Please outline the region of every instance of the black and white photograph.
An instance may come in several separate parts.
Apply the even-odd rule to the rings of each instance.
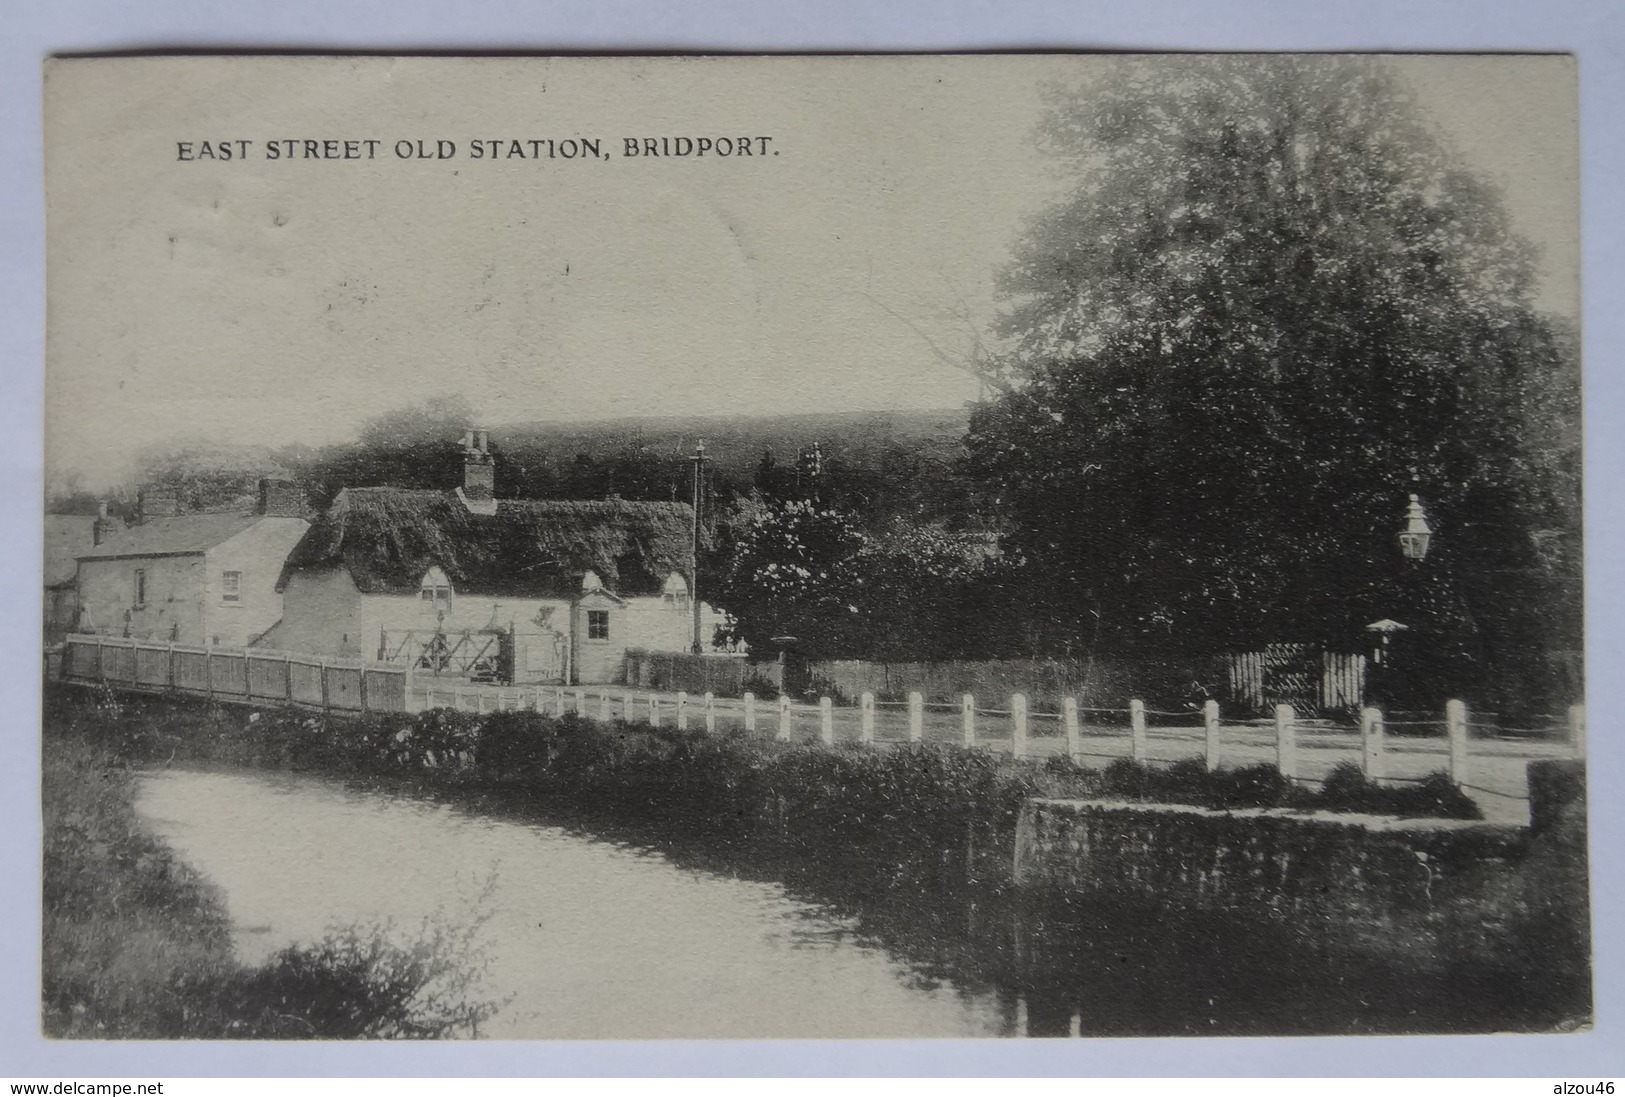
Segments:
[[[40,1033],[49,1041],[761,1040],[1578,1034],[1594,1026],[1583,570],[1578,67],[1567,53],[1043,53],[970,55],[588,56],[189,55],[56,57],[44,65],[46,283]]]

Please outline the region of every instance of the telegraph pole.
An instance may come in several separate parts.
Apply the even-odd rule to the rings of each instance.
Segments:
[[[707,459],[704,441],[700,440],[695,455],[689,458],[694,464],[692,533],[691,544],[691,574],[690,587],[692,618],[692,654],[702,654],[700,590],[698,579],[701,524],[701,511],[703,499],[703,469]]]

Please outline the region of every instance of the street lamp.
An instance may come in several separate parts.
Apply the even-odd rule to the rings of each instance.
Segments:
[[[1416,494],[1410,494],[1405,526],[1397,535],[1402,553],[1406,559],[1416,562],[1422,561],[1428,552],[1432,531],[1423,508]]]
[[[698,574],[701,531],[701,513],[704,500],[704,468],[707,458],[704,440],[700,440],[694,455],[687,459],[694,464],[693,489],[693,506],[691,536],[691,573],[690,592],[692,623],[692,635],[691,652],[696,655],[704,654],[704,648],[701,635],[701,608],[699,578]]]
[[[787,664],[787,651],[798,642],[798,638],[791,635],[773,636],[770,641],[778,650],[778,661],[779,679],[777,686],[781,693],[788,693],[786,680]]]

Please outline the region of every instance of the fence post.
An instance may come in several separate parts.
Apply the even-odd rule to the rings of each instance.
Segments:
[[[778,723],[777,740],[787,742],[791,737],[791,702],[788,696],[781,694],[778,700]]]
[[[660,727],[660,704],[658,696],[652,694],[648,699],[647,707],[648,717],[648,722],[651,727],[656,728]]]
[[[1012,740],[1012,754],[1015,759],[1022,759],[1028,757],[1027,726],[1027,699],[1024,694],[1016,693],[1010,697]]]
[[[873,693],[865,690],[860,697],[860,743],[871,744],[875,741],[875,702]]]
[[[708,690],[704,695],[704,716],[705,728],[707,735],[714,735],[716,731],[716,718],[715,697],[713,692]]]
[[[908,696],[908,714],[909,730],[908,737],[910,742],[921,742],[923,738],[923,695],[917,691],[911,691]]]
[[[744,728],[747,733],[754,734],[756,730],[756,698],[753,692],[747,691],[743,692]]]
[[[284,673],[285,699],[286,703],[291,705],[294,699],[291,668],[292,664],[291,654],[284,654]],[[172,642],[169,646],[169,654],[170,670],[168,676],[171,686],[173,681],[174,646]]]
[[[1383,714],[1378,708],[1368,706],[1361,708],[1362,773],[1369,782],[1377,782],[1386,777],[1385,766]]]
[[[1075,698],[1069,696],[1063,699],[1063,721],[1066,740],[1067,757],[1075,764],[1081,764],[1082,751],[1081,734],[1077,702]]]
[[[826,746],[833,746],[834,742],[832,699],[827,696],[821,696],[819,700],[820,730],[820,740]]]
[[[1277,770],[1283,778],[1294,781],[1297,777],[1297,758],[1295,732],[1295,713],[1293,707],[1287,704],[1278,704],[1275,708],[1275,719],[1277,743]]]
[[[1221,753],[1221,735],[1219,703],[1215,700],[1209,699],[1204,702],[1203,712],[1205,739],[1205,767],[1208,772],[1214,772],[1219,768]]]
[[[635,701],[632,692],[626,691],[623,697],[622,715],[623,719],[626,723],[632,723],[634,718]]]
[[[1570,706],[1568,710],[1568,728],[1571,745],[1576,755],[1584,757],[1586,746],[1586,733],[1585,706],[1582,702]]]
[[[975,700],[973,695],[969,693],[964,693],[961,700],[962,730],[962,747],[973,748],[976,743],[976,719]]]
[[[557,686],[554,691],[555,711],[555,717],[562,717],[565,713],[566,708],[565,691],[562,686]]]
[[[174,693],[176,680],[175,669],[175,661],[176,655],[174,642],[169,642],[168,647],[168,653],[166,673],[166,691]],[[288,681],[288,698],[290,705],[292,702],[291,672]]]
[[[100,682],[104,681],[103,645],[100,633],[96,634],[96,680]]]
[[[676,695],[676,726],[678,730],[687,730],[688,726],[687,703],[687,692],[679,690]]]
[[[1468,747],[1467,714],[1465,706],[1461,700],[1448,700],[1446,707],[1446,724],[1449,743],[1450,771],[1452,781],[1459,787],[1468,781]]]
[[[611,695],[606,690],[600,694],[600,714],[599,718],[602,723],[607,724],[613,722],[613,700]]]
[[[1136,761],[1145,761],[1147,756],[1147,741],[1144,703],[1137,699],[1131,699],[1130,704],[1131,736],[1131,757]]]
[[[212,701],[214,697],[212,669],[212,648],[204,647],[205,684],[207,697]],[[327,705],[326,677],[324,668],[323,679],[323,701],[324,711]],[[98,679],[105,681],[105,675],[102,671],[99,658]],[[98,652],[100,656],[100,646]]]
[[[319,660],[319,674],[321,690],[321,707],[325,714],[329,707],[328,666],[327,660]],[[206,683],[209,687],[212,697],[212,672],[206,650],[205,655],[205,669]]]
[[[584,689],[578,688],[574,692],[575,710],[577,714],[583,717],[587,717],[586,695]]]

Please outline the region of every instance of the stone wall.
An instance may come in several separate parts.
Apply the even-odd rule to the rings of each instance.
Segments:
[[[1462,965],[1501,973],[1511,986],[1524,979],[1570,987],[1589,1001],[1591,947],[1584,763],[1543,761],[1530,763],[1531,828],[1446,819],[1403,819],[1271,809],[1216,810],[1197,807],[1090,800],[1029,800],[1018,825],[1012,869],[1017,887],[1076,909],[1159,912],[1174,920],[1210,917],[1257,919],[1299,938],[1413,968],[1448,971]]]
[[[1101,801],[1033,800],[1027,804],[1018,829],[1013,872],[1017,883],[1089,894],[1153,897],[1170,906],[1188,910],[1262,907],[1280,913],[1312,914],[1381,921],[1396,913],[1425,911],[1465,877],[1492,865],[1510,865],[1520,858],[1524,842],[1523,828],[1459,820],[1401,820],[1337,813],[1305,814],[1282,809],[1216,810],[1198,807]]]

